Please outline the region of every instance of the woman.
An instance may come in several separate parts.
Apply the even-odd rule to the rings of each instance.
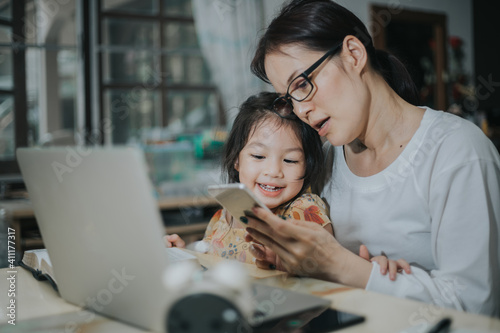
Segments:
[[[247,239],[262,243],[266,248],[255,246],[254,253],[261,268],[276,264],[290,272],[435,304],[493,316],[500,316],[500,250],[499,246],[500,214],[500,159],[493,145],[474,124],[452,115],[424,107],[418,107],[417,92],[404,66],[392,56],[376,50],[363,23],[348,10],[330,0],[291,1],[271,23],[260,41],[251,67],[255,74],[272,85],[282,97],[274,101],[274,110],[284,117],[296,116],[317,130],[327,141],[324,148],[327,156],[325,181],[319,187],[321,195],[329,205],[335,238],[321,228],[297,220],[290,224],[257,208],[254,212],[262,221],[249,218]],[[372,263],[357,255],[361,244],[365,244],[373,255],[384,255],[391,259],[405,258],[411,265],[411,274],[401,273],[394,282],[381,273],[377,263]],[[272,251],[278,255],[280,262],[274,264]]]

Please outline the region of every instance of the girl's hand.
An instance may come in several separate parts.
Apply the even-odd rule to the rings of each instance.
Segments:
[[[259,219],[247,217],[248,223],[247,231],[249,235],[245,240],[250,241],[255,241],[263,245],[278,256],[280,268],[292,274],[315,277],[320,279],[343,283],[347,285],[364,288],[371,272],[371,264],[341,246],[330,233],[318,224],[296,220],[283,220],[279,217],[262,209],[254,208],[253,212]],[[267,251],[258,259],[268,264],[272,261],[272,256]]]
[[[167,248],[175,247],[184,248],[185,248],[185,241],[183,241],[181,237],[176,234],[173,234],[169,235],[165,235],[164,237],[164,241]]]
[[[360,246],[359,254],[363,259],[368,260],[372,262],[374,261],[378,263],[380,267],[380,273],[385,276],[389,270],[389,276],[390,280],[395,281],[398,272],[399,274],[403,269],[407,274],[411,274],[411,267],[407,261],[403,259],[395,260],[388,259],[386,256],[374,256],[371,259],[367,248],[364,244]]]

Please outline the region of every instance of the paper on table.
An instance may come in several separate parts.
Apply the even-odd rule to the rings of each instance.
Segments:
[[[174,247],[170,248],[166,248],[167,253],[169,261],[172,262],[176,262],[186,260],[197,260],[197,257],[191,254],[184,250]]]
[[[265,270],[259,268],[254,264],[241,263],[241,266],[247,270],[249,276],[256,279],[260,279],[272,277],[277,276],[286,275],[287,273],[282,271],[276,270]],[[184,249],[182,250],[192,254],[197,257],[200,264],[209,269],[214,266],[219,262],[227,259],[222,258],[218,256],[209,254],[196,252],[188,249]]]
[[[25,251],[22,259],[19,263],[19,265],[31,271],[34,277],[39,280],[48,280],[57,291],[57,282],[55,278],[52,265],[48,253],[46,249],[37,249],[35,250],[31,250]]]
[[[48,253],[46,249],[37,249],[35,250],[31,250],[25,251],[25,255],[23,258],[23,262],[29,266],[32,267],[41,267],[42,261],[43,259],[50,266],[52,266]],[[32,255],[29,254],[32,253]]]

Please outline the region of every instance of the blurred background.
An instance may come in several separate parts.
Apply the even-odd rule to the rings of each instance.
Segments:
[[[19,173],[14,154],[16,146],[91,145],[137,144],[145,150],[150,166],[152,180],[159,186],[166,181],[176,182],[196,178],[199,171],[216,169],[220,150],[239,105],[249,94],[272,89],[251,75],[249,65],[258,36],[282,4],[282,0],[0,0],[0,177],[15,177]],[[498,145],[500,71],[498,61],[498,21],[494,16],[500,1],[474,0],[405,0],[395,1],[345,0],[338,2],[351,10],[363,20],[371,32],[377,47],[389,50],[399,56],[407,65],[420,90],[423,105],[455,113],[476,123]]]

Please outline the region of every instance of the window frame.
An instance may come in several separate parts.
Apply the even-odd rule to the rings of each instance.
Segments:
[[[14,100],[14,140],[15,150],[19,147],[24,147],[28,145],[27,99],[26,80],[26,40],[24,32],[24,24],[21,18],[25,17],[25,0],[11,1],[11,9],[12,11],[11,20],[4,19],[0,19],[0,25],[11,27],[12,31],[12,36],[11,45],[12,49],[13,79],[13,88],[8,90],[4,88],[0,90],[0,94],[12,95]],[[13,174],[19,174],[20,170],[15,155],[13,159],[4,159],[0,160],[0,175]]]

